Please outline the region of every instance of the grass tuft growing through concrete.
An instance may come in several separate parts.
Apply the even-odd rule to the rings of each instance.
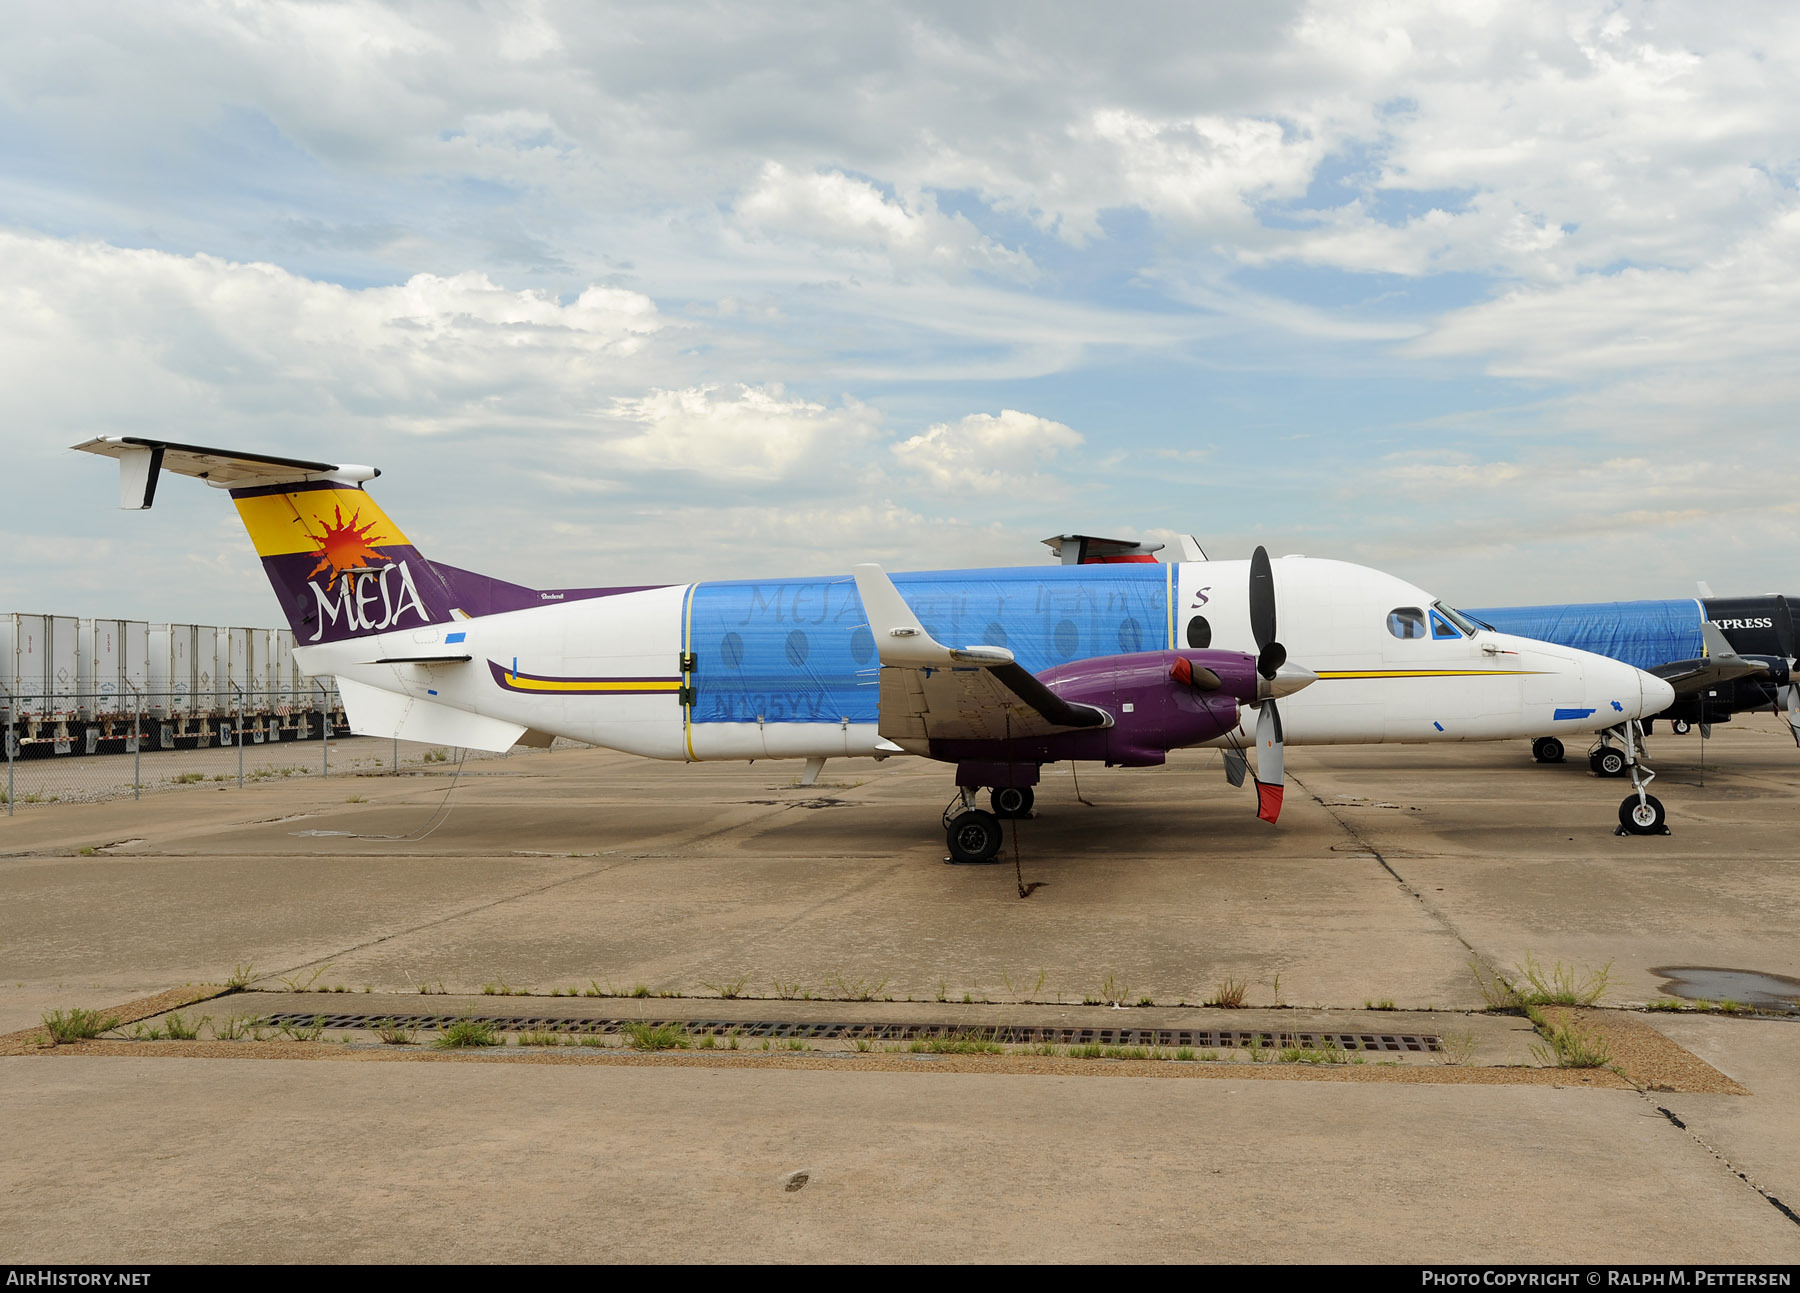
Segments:
[[[455,1019],[432,1044],[439,1048],[490,1047],[500,1045],[502,1040],[492,1023],[465,1015]]]
[[[115,1015],[106,1015],[99,1011],[73,1007],[66,1011],[54,1010],[42,1014],[42,1023],[52,1044],[62,1044],[75,1041],[92,1039],[107,1031],[119,1026],[121,1020]]]
[[[691,1045],[691,1038],[685,1026],[679,1023],[656,1024],[646,1021],[631,1021],[623,1024],[621,1031],[625,1044],[637,1050],[654,1051],[668,1049],[685,1049]]]

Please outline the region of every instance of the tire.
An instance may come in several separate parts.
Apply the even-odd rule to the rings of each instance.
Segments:
[[[1002,821],[1029,817],[1034,803],[1034,790],[1029,787],[996,787],[989,793],[993,814]]]
[[[1550,764],[1565,762],[1565,746],[1559,739],[1552,737],[1542,737],[1533,741],[1533,756],[1537,762]]]
[[[1003,836],[999,821],[993,813],[971,808],[953,818],[946,829],[947,844],[954,862],[964,864],[979,864],[993,861],[1001,846]]]
[[[1614,747],[1605,747],[1592,755],[1590,761],[1596,775],[1605,778],[1617,778],[1627,775],[1628,769],[1624,752]]]
[[[1623,829],[1632,834],[1645,835],[1666,833],[1666,814],[1662,803],[1654,796],[1646,795],[1641,803],[1634,793],[1626,797],[1621,803],[1619,810],[1619,820]]]
[[[1691,729],[1691,723],[1686,720],[1679,719],[1671,721],[1670,726],[1673,733],[1679,735],[1686,735]]]

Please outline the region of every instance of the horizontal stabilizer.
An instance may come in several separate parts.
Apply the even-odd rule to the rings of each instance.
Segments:
[[[336,683],[353,733],[470,748],[499,753],[510,749],[527,732],[526,726],[461,710],[339,677]]]
[[[121,508],[140,510],[151,507],[161,470],[203,479],[217,488],[238,489],[322,481],[356,484],[378,477],[379,470],[365,465],[316,462],[241,451],[211,448],[136,437],[100,437],[72,446],[78,450],[115,458],[120,462]]]

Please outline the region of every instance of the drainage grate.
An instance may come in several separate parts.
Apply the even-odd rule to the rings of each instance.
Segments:
[[[458,1020],[474,1020],[505,1032],[554,1031],[581,1034],[620,1033],[626,1024],[682,1025],[691,1035],[738,1036],[748,1039],[782,1039],[836,1041],[982,1040],[1005,1044],[1032,1044],[1144,1046],[1213,1049],[1251,1046],[1317,1048],[1336,1047],[1346,1051],[1437,1053],[1442,1047],[1437,1035],[1314,1031],[1003,1025],[994,1026],[905,1023],[631,1019],[509,1015],[282,1013],[266,1017],[268,1026],[308,1026],[321,1021],[326,1028],[369,1029],[390,1023],[410,1029],[445,1029]]]

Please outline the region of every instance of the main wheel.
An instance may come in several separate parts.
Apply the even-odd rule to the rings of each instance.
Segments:
[[[1029,787],[997,787],[990,792],[990,800],[994,814],[1002,820],[1024,818],[1030,815],[1035,797],[1033,789]]]
[[[991,862],[997,854],[1002,844],[1002,831],[999,821],[993,813],[971,808],[952,818],[946,830],[947,842],[953,860],[958,863],[973,864]]]
[[[1666,814],[1662,803],[1655,796],[1645,795],[1641,803],[1636,794],[1626,796],[1619,807],[1619,820],[1622,827],[1630,833],[1644,835],[1661,833],[1665,830]]]
[[[1671,720],[1671,731],[1678,735],[1684,735],[1691,730],[1691,723],[1687,720],[1681,719]]]
[[[1559,739],[1552,737],[1540,737],[1533,741],[1533,755],[1535,760],[1541,763],[1562,763],[1565,757],[1565,747]]]
[[[1621,777],[1627,774],[1627,766],[1624,752],[1614,747],[1607,746],[1590,755],[1590,765],[1597,776],[1609,778]]]

